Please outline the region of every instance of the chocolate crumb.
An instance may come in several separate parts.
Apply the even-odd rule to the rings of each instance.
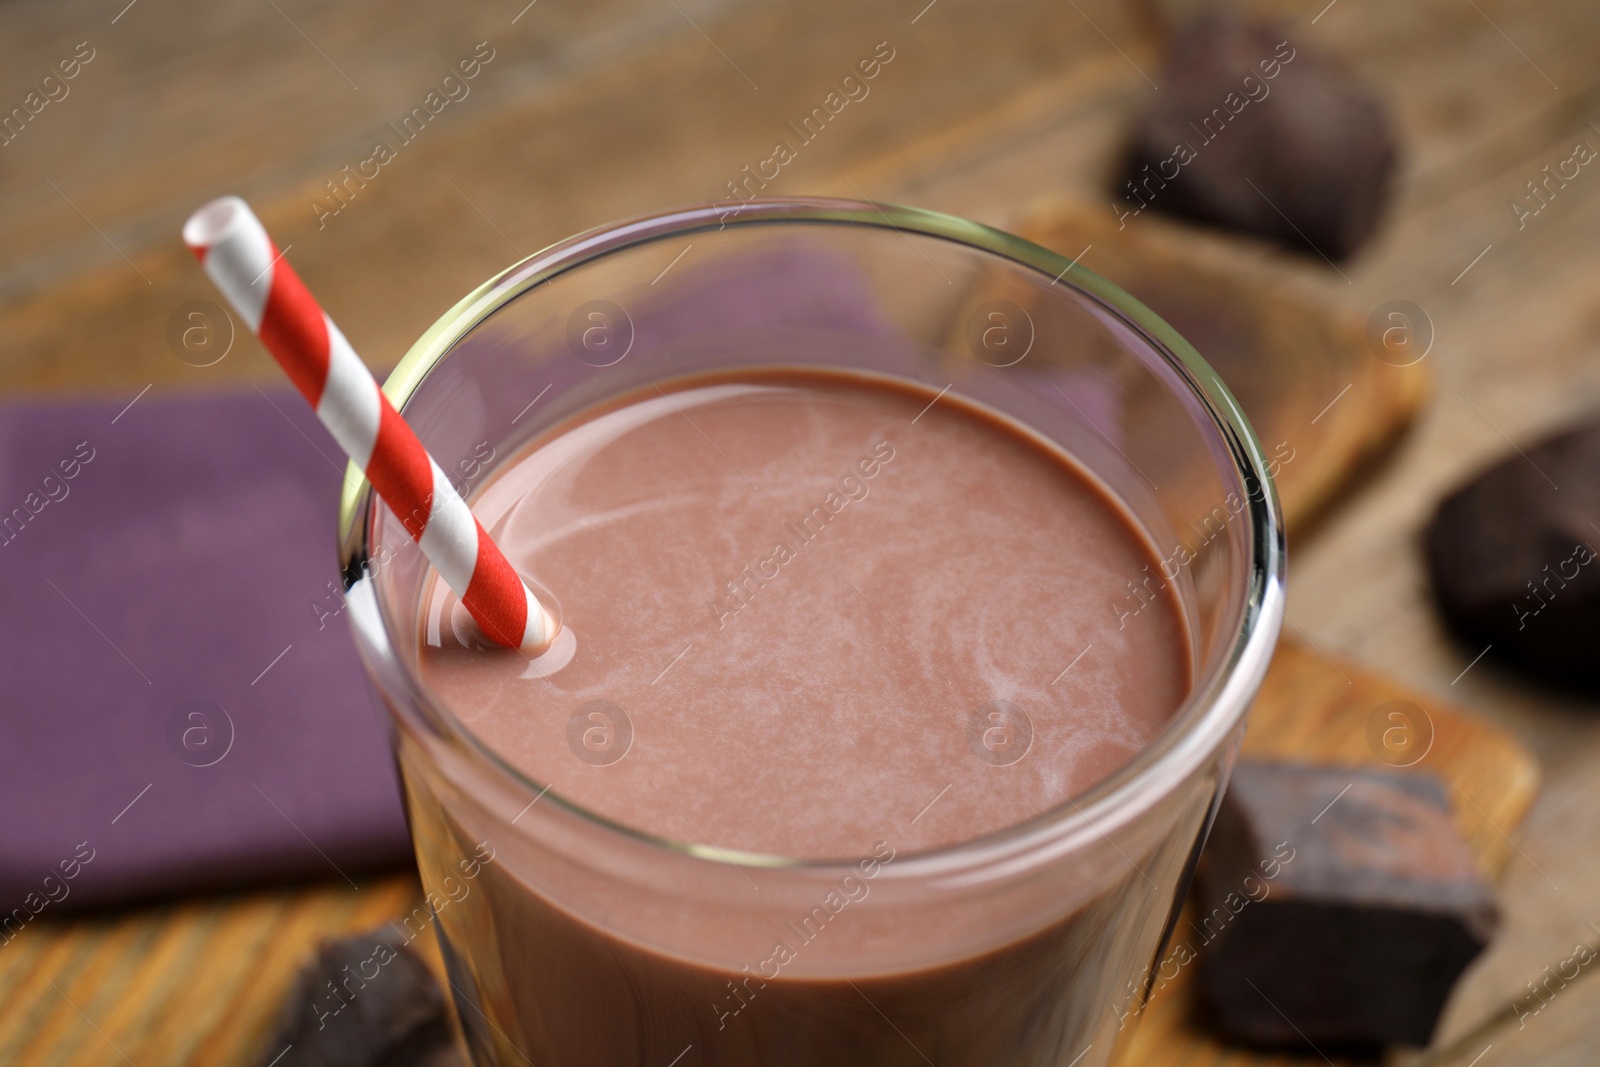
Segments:
[[[1199,944],[1202,994],[1221,1030],[1254,1044],[1371,1047],[1397,1042],[1426,1046],[1456,979],[1487,944],[1499,921],[1491,892],[1456,825],[1445,786],[1431,775],[1399,771],[1313,766],[1288,762],[1244,761],[1236,769],[1206,851],[1200,885],[1198,915],[1175,935]]]
[[[467,1067],[454,1039],[443,994],[431,973],[399,932],[386,925],[364,934],[320,943],[315,957],[302,968],[258,1062],[259,1067],[436,1067]]]
[[[1424,536],[1428,568],[1442,613],[1451,627],[1473,645],[1545,679],[1594,690],[1600,687],[1600,570],[1596,557],[1600,540],[1600,421],[1567,429],[1494,464],[1443,500]]]
[[[1341,65],[1293,41],[1277,25],[1217,12],[1199,17],[1173,37],[1154,99],[1133,133],[1125,169],[1114,192],[1114,206],[1124,225],[1148,207],[1267,237],[1335,259],[1350,255],[1374,232],[1385,202],[1397,156],[1394,132],[1382,100]]]

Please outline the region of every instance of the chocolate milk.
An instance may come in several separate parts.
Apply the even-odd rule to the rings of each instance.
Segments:
[[[1072,1002],[1076,974],[1105,965],[1171,903],[1153,888],[1174,883],[1199,821],[1105,880],[1111,887],[1060,921],[912,970],[872,957],[871,943],[905,937],[884,898],[895,859],[989,836],[1065,805],[1126,764],[1165,727],[1192,685],[1190,634],[1170,593],[1129,621],[1114,607],[1157,555],[1120,504],[1069,458],[1024,428],[946,392],[842,372],[754,372],[684,380],[624,397],[547,432],[499,467],[473,507],[515,566],[557,600],[565,637],[539,660],[480,647],[450,592],[436,583],[422,605],[421,667],[436,700],[502,760],[563,801],[635,834],[681,844],[712,860],[764,856],[839,863],[849,881],[818,889],[818,910],[667,918],[640,933],[627,895],[594,888],[576,914],[498,861],[487,863],[465,900],[438,910],[464,1024],[487,1061],[551,1064],[744,1064],[1065,1064],[1103,1026],[1111,1005]],[[428,888],[482,837],[497,845],[518,833],[481,834],[412,784],[408,799]],[[689,949],[648,943],[679,922],[704,928]],[[970,944],[984,919],[967,907],[948,926]],[[940,925],[918,935],[937,946]]]

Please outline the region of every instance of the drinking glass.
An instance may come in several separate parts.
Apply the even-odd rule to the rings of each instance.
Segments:
[[[984,226],[928,211],[840,200],[796,199],[706,205],[619,223],[575,236],[517,263],[462,300],[425,333],[391,375],[385,389],[458,488],[469,494],[493,476],[493,462],[598,401],[689,374],[761,366],[841,368],[898,376],[993,407],[1063,448],[1118,498],[1160,552],[1159,574],[1129,575],[1128,612],[1157,581],[1171,586],[1188,623],[1193,684],[1163,733],[1098,786],[1020,824],[945,848],[830,861],[724,851],[704,842],[659,839],[586,810],[501,760],[434,697],[418,669],[427,561],[353,468],[341,509],[341,555],[355,639],[391,732],[426,901],[403,925],[437,932],[461,1026],[478,1065],[618,1067],[932,1064],[980,1067],[1107,1064],[1147,996],[1151,967],[1178,911],[1280,627],[1285,555],[1278,505],[1261,448],[1225,385],[1182,338],[1124,291],[1050,251]],[[774,968],[775,946],[795,940],[810,918],[829,927]],[[601,744],[622,744],[627,723],[609,723]]]

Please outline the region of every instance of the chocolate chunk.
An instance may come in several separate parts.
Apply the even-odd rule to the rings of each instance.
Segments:
[[[1154,100],[1133,134],[1125,172],[1116,185],[1114,205],[1124,222],[1147,206],[1271,238],[1333,258],[1347,256],[1370,236],[1377,224],[1396,159],[1394,135],[1382,100],[1339,65],[1288,39],[1278,26],[1223,13],[1201,16],[1174,36]]]
[[[1428,566],[1441,609],[1452,628],[1476,646],[1491,646],[1491,654],[1535,672],[1542,678],[1600,690],[1600,563],[1595,563],[1600,532],[1600,422],[1565,430],[1492,466],[1442,501],[1425,535]]]
[[[365,934],[322,943],[314,957],[301,971],[257,1063],[279,1067],[466,1067],[453,1037],[443,994],[422,960],[407,946],[406,937],[387,925]]]
[[[1374,1045],[1392,1042],[1426,1045],[1454,982],[1487,943],[1499,920],[1495,902],[1454,822],[1444,785],[1422,774],[1245,761],[1236,769],[1207,848],[1200,884],[1200,914],[1186,933],[1204,945],[1200,950],[1202,992],[1223,1031],[1252,1043]]]

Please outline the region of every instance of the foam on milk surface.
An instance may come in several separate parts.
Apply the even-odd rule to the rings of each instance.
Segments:
[[[823,373],[755,374],[647,392],[534,445],[501,467],[473,508],[519,570],[555,592],[578,646],[570,663],[542,678],[517,654],[424,646],[424,674],[444,704],[501,757],[572,802],[650,834],[717,847],[816,859],[861,855],[885,839],[901,851],[943,846],[1003,828],[1066,802],[1124,764],[1165,726],[1190,686],[1189,646],[1175,603],[1120,621],[1113,607],[1154,556],[1120,509],[1061,457],[949,395],[923,411],[934,392]],[[569,746],[569,719],[588,701],[609,701],[628,716],[632,744],[615,763]],[[1033,735],[1027,749],[984,746],[1009,735],[990,714],[998,702],[1021,711]],[[428,611],[448,611],[452,595],[436,587]]]

